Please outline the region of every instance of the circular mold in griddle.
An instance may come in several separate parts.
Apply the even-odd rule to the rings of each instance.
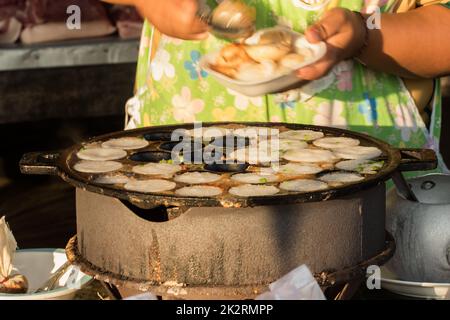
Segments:
[[[202,150],[204,146],[201,142],[197,141],[193,141],[189,143],[188,142],[170,141],[171,142],[166,142],[161,144],[159,147],[162,150],[171,152],[174,151],[180,151],[177,153],[181,154],[188,153],[200,150]]]
[[[153,163],[157,163],[162,161],[166,161],[173,160],[172,158],[172,154],[168,152],[138,152],[140,153],[135,153],[129,157],[129,159],[136,162]]]
[[[204,169],[208,171],[215,172],[228,173],[226,172],[233,173],[241,173],[246,172],[249,166],[250,165],[246,163],[215,163],[211,164],[204,165]]]
[[[224,149],[241,149],[249,146],[250,144],[250,140],[248,137],[232,136],[227,136],[223,137],[218,137],[213,140],[210,144],[212,146]]]
[[[172,141],[172,132],[168,131],[166,132],[160,132],[148,133],[144,135],[144,138],[148,141],[163,141],[167,142]]]
[[[186,164],[203,164],[204,162],[203,151],[204,150],[201,149],[186,153],[180,152],[178,155],[175,153],[178,157],[179,158],[181,163]]]
[[[209,145],[205,147],[203,154],[203,164],[208,165],[215,165],[215,164],[224,162],[227,157],[229,153],[233,152],[233,150],[228,150]]]

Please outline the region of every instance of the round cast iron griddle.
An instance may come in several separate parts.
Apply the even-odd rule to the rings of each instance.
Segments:
[[[128,191],[121,187],[96,184],[93,180],[93,175],[88,175],[75,171],[72,167],[77,160],[76,154],[84,145],[93,143],[102,142],[112,139],[126,137],[143,137],[148,134],[156,133],[165,139],[176,129],[194,129],[194,124],[166,126],[157,126],[113,133],[90,139],[84,143],[77,144],[61,152],[45,153],[31,153],[24,155],[20,163],[21,171],[26,174],[45,174],[58,175],[64,180],[77,188],[128,201],[141,208],[147,209],[159,206],[194,207],[230,207],[239,208],[270,205],[324,201],[338,198],[356,192],[367,189],[393,178],[398,178],[399,171],[433,170],[437,165],[436,154],[432,150],[410,149],[397,149],[384,142],[364,134],[334,128],[295,124],[277,123],[224,123],[205,123],[202,127],[237,125],[253,127],[285,128],[289,130],[309,130],[320,131],[329,136],[348,137],[361,140],[361,146],[371,146],[379,148],[383,153],[382,158],[385,162],[384,167],[375,175],[368,176],[362,182],[346,185],[323,191],[308,193],[283,192],[272,196],[242,198],[226,193],[220,196],[199,198],[178,196],[172,192],[167,192],[159,194],[150,194]],[[137,165],[142,163],[126,160],[124,164]],[[143,150],[136,150],[131,153],[139,153]]]

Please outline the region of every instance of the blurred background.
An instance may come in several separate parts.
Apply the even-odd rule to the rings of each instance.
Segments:
[[[22,154],[33,151],[62,149],[87,138],[104,133],[122,130],[124,125],[124,104],[132,96],[139,42],[143,21],[132,7],[108,5],[96,0],[0,0],[0,135],[4,137],[0,154],[0,215],[5,215],[21,248],[64,248],[68,239],[76,233],[74,190],[57,178],[47,177],[25,176],[20,174],[18,164]],[[67,26],[68,16],[74,29],[78,21],[82,20],[82,29],[69,32]],[[67,8],[74,4],[78,7],[68,12]]]

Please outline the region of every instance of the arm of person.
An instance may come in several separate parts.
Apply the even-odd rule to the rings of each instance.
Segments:
[[[198,5],[198,0],[104,0],[102,1],[114,4],[131,5],[135,6],[140,13],[145,18],[162,33],[169,36],[181,39],[190,40],[200,40],[205,39],[208,35],[208,29],[206,24],[197,17]]]
[[[343,9],[333,9],[326,14],[320,22],[307,30],[306,36],[310,42],[326,41],[329,50],[326,57],[314,65],[299,70],[299,76],[304,79],[311,80],[318,79],[327,73],[334,65],[342,60],[356,57],[363,63],[372,69],[400,76],[404,78],[433,78],[445,75],[450,73],[450,9],[440,5],[431,5],[403,13],[381,15],[381,28],[369,30],[359,14]]]

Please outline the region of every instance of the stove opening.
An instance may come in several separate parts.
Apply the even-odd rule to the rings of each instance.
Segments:
[[[174,219],[181,215],[182,211],[180,207],[170,206],[172,207],[160,206],[149,209],[143,209],[138,207],[127,201],[121,200],[124,205],[136,215],[140,218],[150,222],[162,223]]]

